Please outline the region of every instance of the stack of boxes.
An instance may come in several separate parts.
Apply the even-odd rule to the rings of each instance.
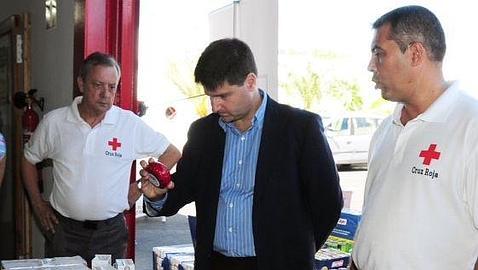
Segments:
[[[181,267],[181,270],[194,270],[194,262],[183,262],[181,265],[182,269]]]
[[[315,255],[315,270],[345,270],[350,262],[350,258],[353,246],[353,239],[359,223],[361,216],[360,212],[347,209],[343,209],[339,221],[324,245]],[[153,270],[194,270],[194,250],[193,245],[187,244],[185,245],[177,245],[158,247],[153,247]],[[195,230],[194,222],[191,222],[191,216],[189,220],[191,231]],[[192,235],[194,241],[196,235]]]
[[[132,259],[117,259],[115,265],[116,269],[121,270],[135,270],[135,267],[134,263]]]
[[[339,250],[326,248],[321,248],[315,255],[315,261],[314,270],[327,270],[331,269],[338,270],[343,270],[347,269],[347,267],[350,261],[350,254],[343,252]]]
[[[103,254],[98,254],[92,259],[91,264],[93,270],[113,270],[116,268],[113,268],[111,260],[112,260],[111,255]]]
[[[337,224],[321,250],[318,251],[315,256],[316,260],[316,264],[315,265],[317,270],[342,269],[346,269],[346,268],[350,261],[350,257],[353,247],[353,239],[362,215],[359,211],[355,211],[348,209],[342,209],[341,215]]]
[[[84,270],[88,269],[86,261],[79,256],[72,257],[60,257],[41,259],[34,259],[12,260],[3,260],[1,263],[2,269],[7,270],[22,270],[26,269],[51,270]]]
[[[153,247],[153,270],[171,270],[186,269],[182,264],[194,262],[194,249],[192,244],[186,244],[184,245],[176,245],[157,247]]]
[[[27,269],[48,270],[88,270],[86,261],[79,256],[72,257],[58,257],[42,259],[7,260],[1,261],[2,270],[23,270]],[[112,266],[111,255],[97,254],[91,263],[91,265],[93,270],[135,270],[135,266],[133,260],[129,259],[117,259],[114,267]]]
[[[170,258],[171,266],[171,270],[184,270],[185,268],[185,266],[183,266],[187,263],[192,263],[194,269],[194,255],[192,254],[172,254]]]

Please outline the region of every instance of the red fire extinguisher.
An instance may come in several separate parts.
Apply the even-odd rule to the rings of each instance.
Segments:
[[[32,135],[39,123],[39,117],[38,115],[32,107],[32,103],[31,99],[27,97],[26,100],[27,105],[25,107],[24,112],[22,116],[23,134],[23,143],[26,144],[30,139]]]
[[[13,98],[13,102],[16,108],[23,110],[22,121],[23,132],[22,136],[22,140],[25,145],[30,139],[33,133],[37,127],[39,123],[39,116],[33,108],[33,104],[36,104],[39,109],[43,112],[44,104],[44,98],[42,97],[38,99],[34,97],[34,96],[38,89],[31,89],[27,92],[21,91],[16,92]],[[41,169],[43,167],[42,163],[35,164],[38,170],[39,186],[40,192],[43,192],[43,183]]]

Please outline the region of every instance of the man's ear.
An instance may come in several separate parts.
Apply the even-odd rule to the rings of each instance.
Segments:
[[[414,42],[410,44],[408,49],[410,52],[411,56],[411,60],[412,66],[417,66],[423,63],[423,62],[427,56],[427,51],[423,44],[420,42]]]
[[[79,75],[77,78],[77,84],[80,92],[83,93],[84,93],[84,84],[83,80]]]
[[[257,76],[253,73],[249,73],[246,77],[244,84],[247,88],[247,89],[254,90],[256,89]]]

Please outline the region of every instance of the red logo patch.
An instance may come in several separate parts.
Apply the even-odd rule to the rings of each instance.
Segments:
[[[435,151],[437,146],[437,144],[430,144],[428,150],[422,150],[418,156],[424,158],[423,163],[425,165],[430,165],[431,161],[434,159],[438,160],[440,157],[440,152]]]
[[[117,138],[113,138],[112,141],[108,141],[108,146],[111,146],[112,150],[114,151],[118,150],[116,149],[121,147],[121,143],[119,142]]]

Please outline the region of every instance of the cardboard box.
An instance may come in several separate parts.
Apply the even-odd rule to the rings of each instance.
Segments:
[[[181,266],[185,263],[193,263],[194,265],[194,255],[190,254],[171,254],[167,256],[170,262],[170,269],[173,270],[178,270],[183,269],[185,268]]]
[[[34,259],[12,260],[2,260],[1,265],[2,265],[2,269],[9,270],[38,269],[39,270],[58,270],[62,269],[73,270],[83,270],[88,269],[86,261],[79,256],[74,256],[72,257],[59,257],[40,259]]]
[[[111,255],[107,254],[95,254],[95,257],[92,259],[91,264],[93,270],[104,270],[100,268],[103,267],[107,270],[107,266],[112,266],[112,259]]]
[[[320,249],[315,255],[315,261],[314,270],[324,270],[335,269],[346,268],[350,261],[350,254],[343,252],[339,250],[331,249]]]
[[[92,270],[116,270],[116,268],[115,268],[111,265],[101,265],[99,266],[92,266]]]
[[[349,263],[351,254],[353,247],[353,239],[361,218],[361,212],[348,209],[343,209],[336,226],[326,241],[322,249],[319,250],[316,254],[316,260],[315,269],[319,270],[338,269],[346,269]]]
[[[192,244],[186,244],[182,245],[176,245],[156,247],[153,248],[153,270],[171,270],[171,256],[176,255],[183,255],[194,256],[194,249]]]
[[[194,270],[194,262],[183,262],[179,267],[180,270]]]
[[[329,236],[324,245],[323,248],[330,248],[340,250],[346,253],[352,254],[353,245],[354,241],[349,239],[341,238],[333,236]]]
[[[115,266],[118,270],[135,270],[135,265],[132,259],[116,259]]]
[[[361,212],[348,209],[343,209],[341,213],[340,217],[335,228],[333,230],[331,234],[333,236],[350,240],[353,240],[356,231],[361,218]]]

